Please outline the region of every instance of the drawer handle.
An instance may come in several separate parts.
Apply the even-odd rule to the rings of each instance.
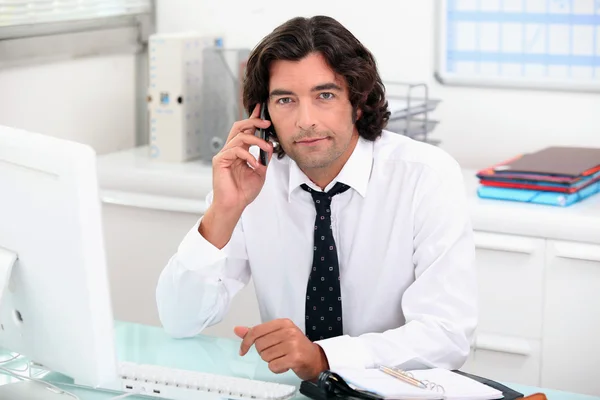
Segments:
[[[120,191],[106,190],[100,193],[102,203],[116,205],[154,210],[190,213],[200,216],[206,212],[206,206],[204,200],[195,200],[164,196],[152,195],[136,193],[129,193]]]
[[[535,252],[535,243],[531,240],[519,237],[501,236],[482,233],[475,233],[474,240],[476,248],[483,249],[518,253],[531,254]]]
[[[554,242],[555,253],[557,257],[569,259],[600,262],[600,246],[596,245],[587,244],[579,243],[572,243]]]
[[[525,356],[530,356],[532,352],[531,347],[527,340],[518,338],[487,334],[479,334],[476,338],[474,346],[475,349],[485,350]]]

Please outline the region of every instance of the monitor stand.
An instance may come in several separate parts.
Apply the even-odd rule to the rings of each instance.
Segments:
[[[22,381],[18,382],[2,385],[0,385],[0,399],[21,400],[73,400],[73,397],[65,393],[57,393],[54,389],[47,386],[43,382],[27,381]]]
[[[73,397],[63,392],[58,392],[53,388],[46,385],[42,382],[25,380],[7,384],[0,385],[0,399],[21,400],[73,400]],[[12,271],[18,257],[16,253],[0,246],[0,306],[2,305],[2,301],[5,290],[9,287]]]

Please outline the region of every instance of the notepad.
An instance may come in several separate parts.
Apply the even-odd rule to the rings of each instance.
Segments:
[[[357,388],[378,394],[386,399],[393,400],[416,399],[439,400],[485,400],[500,399],[504,396],[500,391],[469,378],[445,369],[434,368],[425,370],[411,371],[412,375],[418,380],[430,382],[442,387],[445,391],[428,389],[422,389],[388,375],[376,369],[344,369],[336,371],[347,383]]]

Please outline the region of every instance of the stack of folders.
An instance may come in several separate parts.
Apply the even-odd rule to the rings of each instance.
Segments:
[[[480,183],[478,190],[479,197],[483,198],[516,201],[564,207],[569,206],[600,192],[600,148],[566,147],[549,147],[537,152],[521,155],[494,166],[482,170],[477,173]]]

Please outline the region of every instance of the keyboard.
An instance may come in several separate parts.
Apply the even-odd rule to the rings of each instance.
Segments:
[[[119,362],[121,391],[126,392],[138,392],[143,395],[176,400],[221,399],[226,398],[244,400],[284,400],[292,398],[296,393],[296,386],[269,382],[193,371],[168,368],[159,366],[124,362]]]

